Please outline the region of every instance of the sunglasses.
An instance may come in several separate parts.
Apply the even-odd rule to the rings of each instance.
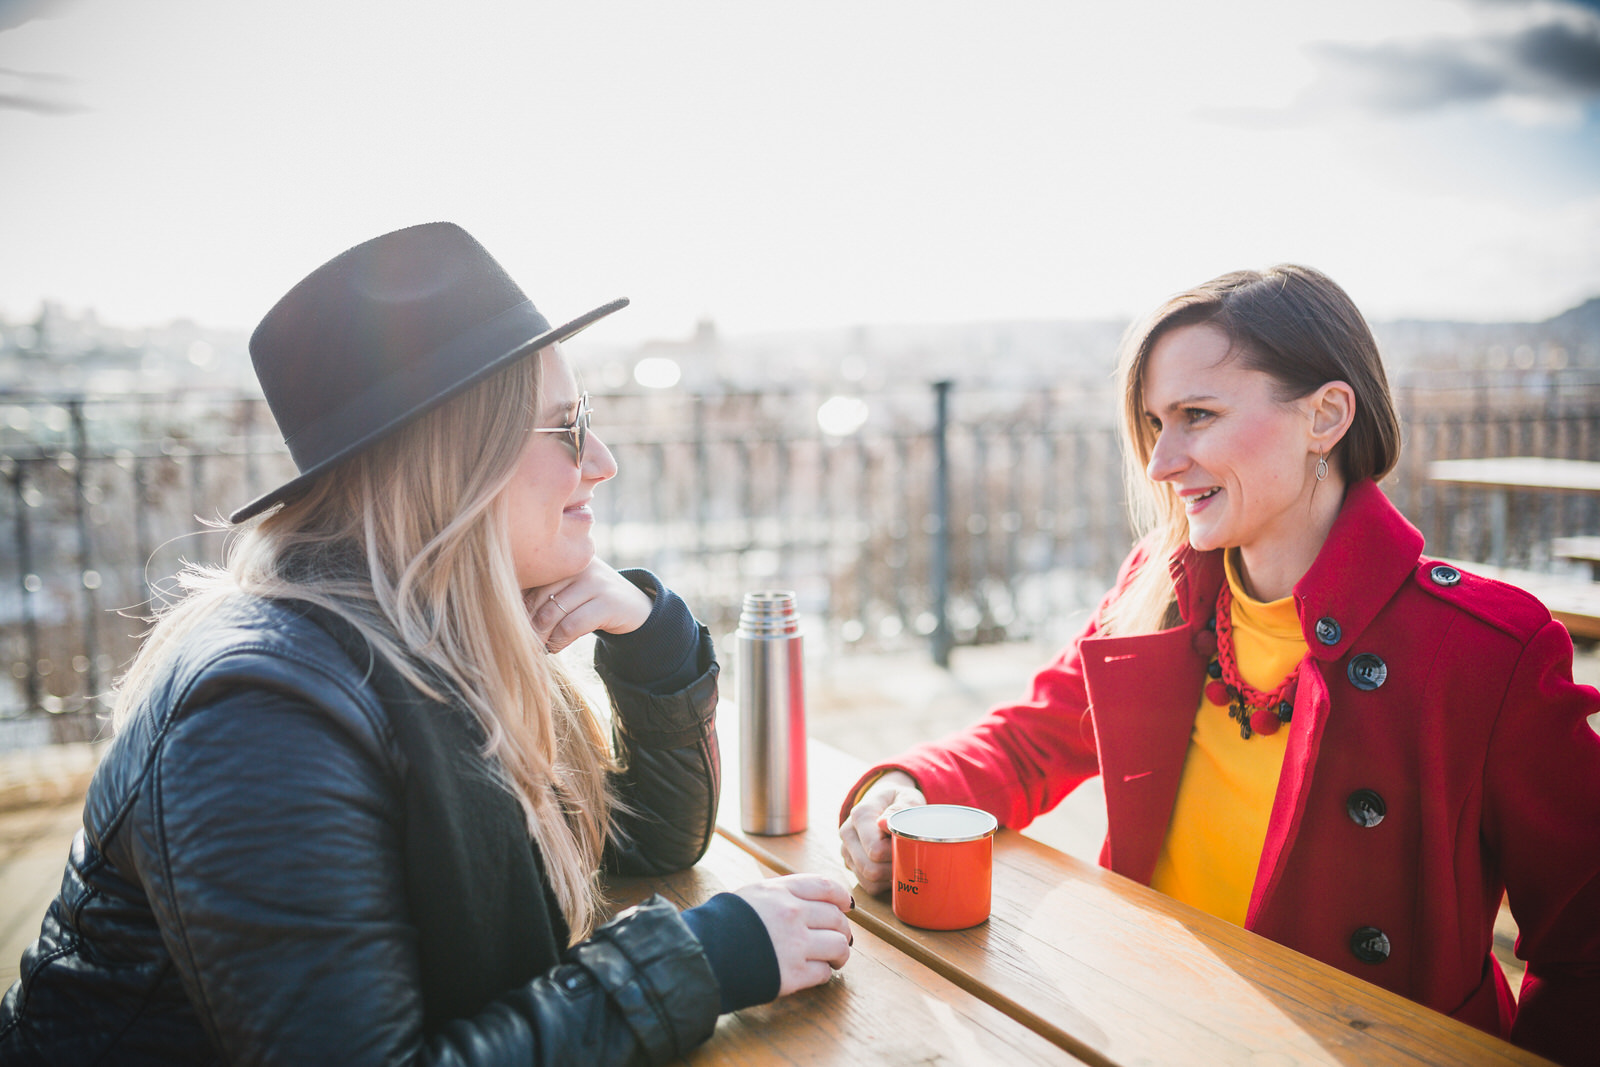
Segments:
[[[558,433],[567,435],[567,444],[574,450],[576,464],[581,468],[591,423],[592,410],[588,392],[580,394],[577,410],[571,423],[557,427],[535,427],[533,432],[548,433]]]

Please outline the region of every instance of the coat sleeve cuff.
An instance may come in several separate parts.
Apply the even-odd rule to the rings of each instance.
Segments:
[[[713,1033],[718,1013],[717,982],[706,952],[676,909],[657,894],[640,905],[627,909],[569,952],[568,959],[590,973],[608,995],[652,1063],[662,1063],[681,1058]]]
[[[705,903],[682,913],[684,920],[705,949],[720,989],[720,1012],[727,1013],[773,1000],[779,995],[781,975],[775,951],[760,917],[748,902],[733,893],[719,893]]]
[[[874,766],[860,777],[852,788],[846,792],[839,814],[839,823],[841,827],[849,817],[851,811],[877,782],[883,776],[893,771],[900,771],[917,780],[917,776],[907,767],[893,763]],[[917,788],[922,789],[919,780]]]
[[[684,601],[661,583],[653,573],[644,569],[628,569],[619,573],[652,599],[651,614],[638,629],[626,634],[596,633],[596,662],[603,662],[618,677],[637,687],[659,693],[675,692],[692,682],[703,670],[699,663],[700,628]]]

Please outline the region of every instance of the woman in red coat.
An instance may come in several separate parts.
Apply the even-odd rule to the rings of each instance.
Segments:
[[[1101,864],[1337,967],[1568,1064],[1600,1057],[1600,741],[1585,719],[1600,708],[1600,693],[1572,682],[1570,637],[1529,594],[1420,557],[1423,539],[1376,486],[1397,460],[1400,431],[1375,343],[1360,313],[1332,280],[1302,267],[1228,274],[1173,298],[1127,340],[1122,361],[1130,497],[1145,504],[1145,535],[1086,630],[1036,677],[1028,700],[996,709],[973,727],[875,768],[852,790],[841,816],[844,859],[869,892],[888,886],[887,810],[927,801],[975,804],[1020,829],[1094,774],[1103,775],[1109,824]],[[1491,955],[1492,927],[1502,894],[1508,893],[1528,968],[1518,999]]]

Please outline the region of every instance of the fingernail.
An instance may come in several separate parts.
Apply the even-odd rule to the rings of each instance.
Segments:
[[[856,903],[853,894],[850,898],[850,909],[853,910],[856,908]]]
[[[853,946],[853,931],[847,931],[847,945]]]

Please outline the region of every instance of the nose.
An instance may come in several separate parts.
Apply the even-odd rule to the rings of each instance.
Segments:
[[[1163,429],[1156,437],[1146,469],[1147,475],[1153,482],[1161,482],[1173,479],[1187,467],[1187,459],[1176,436]]]
[[[581,474],[584,479],[598,483],[613,478],[619,469],[614,456],[601,438],[591,431],[585,445]]]

